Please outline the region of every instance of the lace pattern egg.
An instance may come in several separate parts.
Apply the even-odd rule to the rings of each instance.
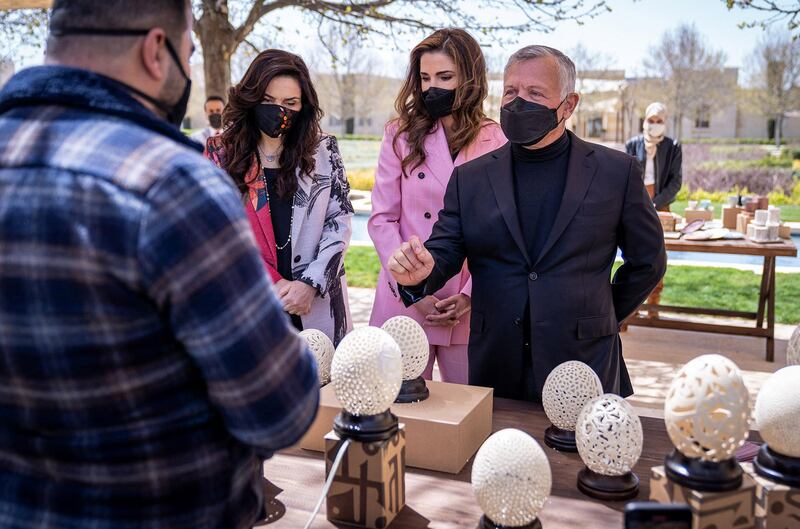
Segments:
[[[399,346],[389,334],[377,327],[362,327],[351,332],[342,339],[334,355],[331,370],[331,382],[337,397],[346,411],[353,415],[359,416],[380,414],[387,410],[398,395],[402,381],[402,361]]]

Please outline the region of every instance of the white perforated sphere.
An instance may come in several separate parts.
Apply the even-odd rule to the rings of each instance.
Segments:
[[[505,429],[495,433],[486,440],[478,451],[473,464],[471,477],[473,490],[479,505],[488,518],[496,524],[509,527],[518,527],[531,523],[538,515],[551,490],[552,480],[550,465],[544,452],[538,443],[529,435],[517,429]]]
[[[799,325],[794,331],[788,343],[787,350],[787,365],[800,365],[800,325]]]
[[[391,318],[385,322],[381,328],[392,336],[400,348],[403,365],[403,381],[413,380],[419,377],[427,366],[429,355],[429,343],[422,326],[410,317],[400,315]]]
[[[643,432],[640,419],[630,404],[621,397],[614,394],[605,394],[588,401],[577,418],[576,443],[580,457],[586,466],[596,473],[608,476],[619,476],[630,472],[641,456],[643,441]]]
[[[744,443],[749,429],[749,394],[738,367],[730,360],[720,355],[713,354],[698,357],[687,363],[679,372],[671,384],[665,402],[665,422],[670,439],[677,449],[687,457],[716,462],[730,459]]]
[[[800,458],[800,364],[782,368],[770,376],[758,394],[755,407],[755,417],[761,436],[773,451],[786,456]]]
[[[333,358],[335,349],[333,343],[327,335],[321,331],[316,329],[305,329],[298,334],[305,339],[317,362],[320,385],[327,384],[330,380],[331,363]]]
[[[331,371],[331,382],[337,397],[346,411],[357,416],[381,414],[386,411],[397,397],[402,381],[402,361],[399,346],[389,334],[377,327],[363,327],[354,330],[344,337],[337,348],[333,359]]]
[[[592,399],[603,394],[603,389],[600,380],[594,371],[585,363],[577,361],[567,361],[557,366],[548,376],[543,387],[542,400],[544,410],[551,423],[558,428],[575,431],[578,416],[586,403]]]

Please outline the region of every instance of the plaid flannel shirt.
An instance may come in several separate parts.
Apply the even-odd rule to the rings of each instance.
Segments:
[[[274,451],[294,443],[308,427],[316,414],[318,392],[315,362],[304,341],[291,331],[265,271],[238,195],[228,177],[197,153],[194,144],[151,114],[113,80],[82,70],[49,66],[20,71],[0,93],[0,526],[6,528],[249,528],[263,509],[262,461]]]

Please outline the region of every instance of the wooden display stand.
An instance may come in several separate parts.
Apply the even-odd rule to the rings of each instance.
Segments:
[[[755,497],[755,528],[760,529],[791,529],[800,526],[800,490],[781,484],[776,483],[759,475],[755,471],[752,463],[741,464],[746,474],[756,482]]]
[[[740,213],[744,212],[744,208],[739,206],[723,206],[722,211],[722,219],[723,227],[734,230],[737,228],[737,218]]]
[[[702,492],[686,488],[674,483],[667,478],[663,466],[651,468],[650,487],[650,500],[656,501],[660,503],[680,503],[689,505],[693,515],[693,528],[706,528],[711,527],[735,529],[755,529],[754,502],[756,483],[746,472],[742,484],[738,489],[727,492]]]
[[[736,231],[746,234],[747,232],[747,227],[752,220],[753,222],[754,216],[752,213],[744,212],[737,215],[737,220]]]
[[[389,526],[405,505],[405,446],[406,434],[404,425],[400,423],[398,431],[389,440],[372,443],[350,442],[338,468],[326,498],[327,518],[331,522],[372,529],[382,529]],[[331,431],[325,437],[325,453],[326,475],[329,475],[332,464],[343,442],[335,432]]]
[[[407,465],[414,467],[457,474],[491,433],[493,390],[488,388],[431,381],[426,381],[431,396],[424,401],[406,404],[392,403],[391,410],[405,426],[408,435],[407,452]],[[325,450],[324,438],[341,408],[332,385],[321,388],[319,409],[314,423],[299,444],[301,448],[320,452]]]

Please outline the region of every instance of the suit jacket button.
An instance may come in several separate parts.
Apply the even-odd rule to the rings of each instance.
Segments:
[[[425,177],[425,173],[423,172],[419,172],[417,176],[418,176],[419,179],[424,179]]]
[[[295,263],[299,263],[301,259],[301,257],[302,256],[298,255],[294,257],[294,261]]]
[[[425,212],[424,216],[426,219],[430,219],[432,216],[430,212]]]
[[[538,274],[535,272],[531,272],[529,275],[529,279],[532,281],[536,281],[538,278]]]
[[[519,318],[515,318],[514,323],[515,326],[519,326],[521,323],[521,319]]]

